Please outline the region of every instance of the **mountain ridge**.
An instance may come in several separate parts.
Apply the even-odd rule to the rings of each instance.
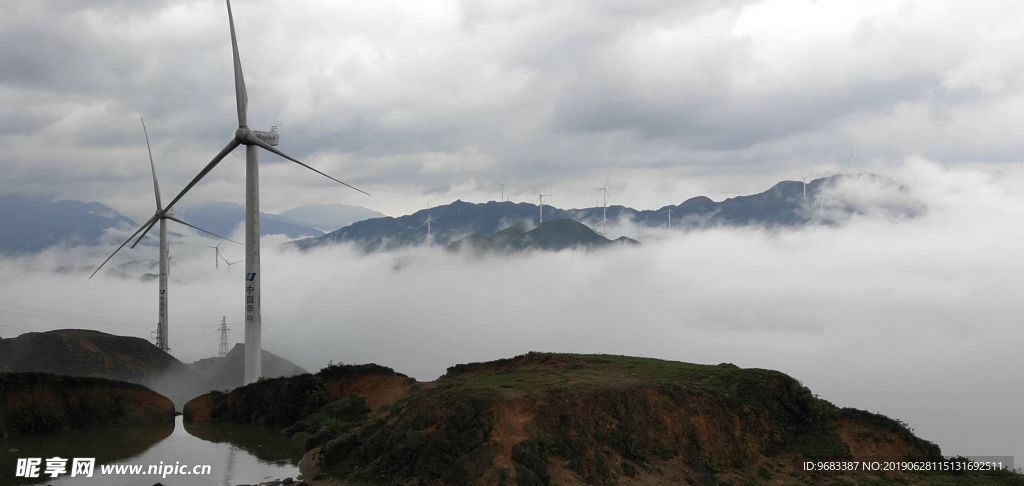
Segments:
[[[672,229],[681,231],[722,226],[798,227],[813,224],[837,224],[859,213],[860,209],[848,201],[841,199],[844,184],[868,183],[906,196],[906,188],[889,178],[871,174],[835,175],[810,181],[805,185],[799,181],[782,181],[758,194],[731,197],[717,202],[705,196],[691,197],[678,204],[651,210],[639,210],[619,205],[574,209],[564,209],[544,204],[544,221],[570,219],[594,228],[601,228],[604,212],[611,223],[627,221],[645,228],[666,228],[668,224],[668,209],[672,209]],[[363,251],[369,252],[423,245],[426,241],[426,223],[430,216],[433,242],[444,247],[473,234],[490,235],[518,224],[538,225],[540,208],[532,203],[506,201],[500,202],[471,203],[459,199],[449,204],[420,210],[404,216],[375,218],[361,221],[318,237],[296,240],[287,245],[302,250],[342,243],[351,244]],[[897,217],[914,217],[924,210],[909,201],[905,205],[885,206],[879,210]],[[830,196],[834,192],[840,196]]]
[[[618,244],[640,244],[636,240],[624,237],[613,240],[599,234],[589,227],[572,219],[557,219],[544,222],[533,228],[529,228],[522,224],[513,225],[488,236],[478,233],[474,233],[449,244],[446,249],[456,252],[464,252],[478,256],[489,253],[504,253],[534,250],[549,251],[558,251],[577,248],[581,248],[589,250],[603,248]]]

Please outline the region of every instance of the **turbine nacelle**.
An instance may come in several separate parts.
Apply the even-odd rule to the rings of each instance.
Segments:
[[[252,131],[251,135],[260,140],[271,146],[276,146],[279,144],[280,136],[278,132],[276,127],[272,127],[270,131]]]
[[[246,145],[261,145],[278,146],[280,139],[280,135],[275,126],[269,131],[252,130],[247,127],[239,127],[235,133],[235,139],[239,144]]]

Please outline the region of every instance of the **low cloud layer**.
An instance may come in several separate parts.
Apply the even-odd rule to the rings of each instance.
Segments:
[[[305,253],[279,251],[280,240],[264,239],[264,346],[314,371],[328,362],[378,362],[423,380],[435,379],[448,365],[510,356],[532,350],[627,354],[704,363],[731,362],[741,366],[778,369],[799,379],[835,404],[877,411],[908,421],[924,437],[942,445],[946,453],[1024,456],[1019,375],[1024,363],[1019,291],[1024,283],[1020,244],[1024,239],[1024,170],[995,173],[945,169],[937,164],[914,160],[892,175],[909,186],[907,197],[928,207],[919,218],[896,219],[867,212],[839,226],[780,231],[726,228],[675,234],[652,232],[640,235],[643,246],[590,253],[572,251],[480,260],[423,249],[365,255],[342,246]],[[79,326],[145,338],[155,326],[156,284],[102,275],[89,282],[84,274],[55,274],[56,266],[97,262],[99,249],[87,258],[74,251],[49,252],[26,259],[0,261],[0,329],[6,337],[26,331]],[[216,353],[219,316],[227,315],[233,342],[241,339],[242,267],[213,269],[213,251],[187,239],[174,247],[171,291],[171,352],[186,362]],[[847,197],[858,196],[868,209],[890,195],[872,196],[866,185]],[[138,250],[118,261],[156,256],[151,248]],[[226,245],[223,250],[232,261],[243,256],[240,247]]]

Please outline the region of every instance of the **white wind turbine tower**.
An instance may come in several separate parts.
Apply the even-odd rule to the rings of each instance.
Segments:
[[[146,224],[151,227],[158,222],[160,227],[159,242],[159,277],[157,346],[164,351],[169,351],[169,332],[168,299],[169,251],[167,239],[167,221],[171,220],[221,239],[231,241],[231,240],[186,222],[176,217],[170,206],[164,207],[162,205],[158,183],[147,131],[143,120],[140,118],[144,132],[150,161],[156,207],[155,213]],[[126,245],[135,235],[133,234],[103,261],[90,276],[90,279]]]
[[[427,235],[427,243],[428,247],[432,247],[433,242],[432,231],[432,224],[431,209],[432,208],[428,207],[428,212],[426,221]]]
[[[324,173],[276,149],[280,136],[274,128],[268,132],[251,130],[247,123],[247,93],[241,66],[230,0],[226,0],[232,49],[238,126],[229,142],[184,188],[163,210],[167,211],[239,145],[246,145],[246,180],[245,255],[244,296],[245,333],[244,384],[256,381],[262,374],[261,356],[261,286],[260,263],[259,184],[258,148],[261,148],[282,157],[363,194],[369,194],[351,185]],[[157,220],[155,216],[135,233],[145,235]],[[133,246],[143,237],[139,236]]]
[[[550,197],[551,195],[550,194],[546,194],[538,193],[539,220],[539,223],[543,223],[543,198],[546,197]]]
[[[667,227],[670,231],[672,227],[672,211],[673,207],[671,206],[670,205],[667,209]]]
[[[501,198],[500,202],[504,202],[505,200],[505,182],[501,182],[497,184],[500,186],[501,194]]]
[[[602,231],[607,233],[607,213],[608,191],[608,184],[607,182],[603,187],[596,189],[603,192],[602,217]]]

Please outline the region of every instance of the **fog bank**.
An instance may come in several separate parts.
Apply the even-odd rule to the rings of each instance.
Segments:
[[[787,372],[835,404],[876,411],[908,421],[922,437],[937,442],[947,454],[1014,455],[1023,460],[1020,371],[1024,365],[1020,289],[1024,287],[1024,225],[1024,170],[993,173],[948,169],[924,161],[913,161],[890,174],[908,187],[908,197],[926,208],[918,218],[894,219],[866,211],[838,226],[814,226],[799,230],[721,228],[680,234],[645,230],[640,247],[588,253],[574,251],[473,259],[431,248],[365,255],[343,246],[302,253],[279,250],[280,240],[264,239],[264,346],[313,371],[329,362],[378,362],[422,380],[434,379],[452,364],[501,358],[533,350],[637,355],[702,363],[726,362]],[[86,257],[79,251],[64,251],[0,261],[0,333],[6,337],[28,330],[80,327],[145,337],[156,327],[156,282],[52,271]],[[175,246],[170,292],[172,353],[187,362],[216,353],[219,316],[231,322],[232,343],[241,339],[242,265],[213,269],[213,253],[198,241]],[[868,207],[892,196],[865,188],[847,188]],[[153,248],[137,250],[119,261],[156,257]],[[242,258],[242,248],[225,244],[230,260]],[[637,231],[624,224],[617,232]]]

